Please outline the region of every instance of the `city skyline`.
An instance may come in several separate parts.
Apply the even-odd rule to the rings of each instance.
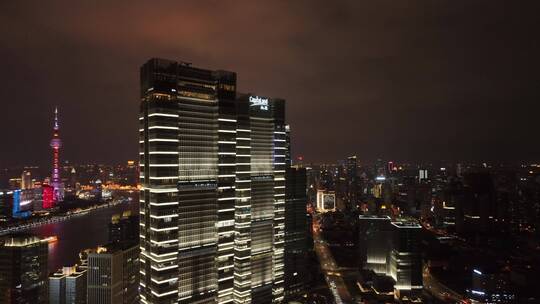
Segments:
[[[60,0],[45,4],[5,2],[0,4],[0,99],[2,103],[0,166],[0,303],[17,304],[413,304],[476,303],[539,304],[540,266],[540,143],[534,137],[538,131],[540,47],[535,4],[499,0],[455,1],[245,1],[179,1],[74,3]]]
[[[306,162],[326,162],[356,154],[360,160],[388,159],[413,161],[445,159],[454,160],[535,160],[540,144],[530,140],[524,149],[516,149],[517,144],[528,140],[530,134],[538,131],[533,114],[538,110],[537,78],[532,72],[538,68],[538,39],[533,30],[533,10],[521,3],[517,5],[492,1],[461,4],[445,2],[437,6],[418,2],[363,4],[284,4],[268,3],[202,4],[184,3],[180,5],[140,4],[125,8],[119,5],[86,5],[70,6],[69,15],[61,2],[42,7],[5,3],[0,5],[2,42],[0,61],[5,68],[0,77],[3,83],[0,97],[4,102],[6,117],[0,121],[0,128],[17,130],[4,133],[5,149],[0,150],[0,167],[19,165],[46,165],[50,163],[47,141],[50,137],[51,111],[57,105],[62,111],[64,159],[74,162],[120,163],[136,157],[136,128],[137,79],[135,66],[150,57],[181,58],[209,67],[239,71],[240,91],[252,90],[270,96],[277,95],[289,101],[289,120],[295,122],[293,156],[303,155]],[[160,12],[159,23],[150,17]],[[124,22],[118,22],[117,15],[125,15]],[[275,23],[259,22],[267,20],[281,20]],[[346,132],[348,140],[340,140]],[[317,149],[322,145],[333,149]]]

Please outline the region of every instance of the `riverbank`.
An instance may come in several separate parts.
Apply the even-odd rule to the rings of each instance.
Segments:
[[[0,228],[0,236],[12,233],[22,232],[23,231],[34,228],[44,225],[56,223],[64,221],[69,219],[75,217],[83,216],[101,209],[113,207],[123,203],[123,200],[113,200],[113,201],[106,203],[95,205],[89,207],[84,209],[80,209],[69,211],[64,214],[56,214],[44,216],[34,217],[27,220],[23,224],[19,223],[14,224],[9,226]]]

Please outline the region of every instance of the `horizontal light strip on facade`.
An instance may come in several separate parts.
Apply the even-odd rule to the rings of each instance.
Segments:
[[[177,259],[176,257],[161,259],[156,258],[147,254],[144,251],[140,253],[147,258],[152,260],[152,261],[160,263],[163,262],[176,261]]]
[[[160,129],[175,130],[179,130],[179,127],[162,126],[150,126],[152,127],[148,127],[148,129]]]
[[[157,280],[153,278],[151,278],[151,281],[157,284],[161,284],[165,283],[174,282],[178,280],[178,278],[173,278],[160,281]]]
[[[219,282],[232,279],[235,277],[233,276],[229,276],[231,277],[227,277],[219,279],[218,280]]]
[[[228,208],[230,209],[219,209],[218,212],[226,212],[233,211],[236,209],[232,208]]]
[[[237,199],[235,198],[237,197],[225,197],[223,198],[218,198],[218,201],[233,200]]]
[[[175,154],[179,154],[179,152],[175,151],[150,151],[149,154],[152,155],[160,155],[160,154],[164,155],[169,154],[173,155]]]
[[[151,293],[158,297],[163,297],[169,295],[175,294],[178,293],[178,290],[175,290],[164,293],[158,293],[153,290],[152,289]]]
[[[151,243],[158,244],[166,244],[175,243],[179,241],[174,239],[173,240],[159,241],[151,240],[150,239]]]
[[[179,166],[179,164],[149,164],[149,167],[175,167]]]
[[[223,133],[236,133],[236,131],[234,130],[218,130],[218,132]]]
[[[233,122],[237,122],[237,120],[233,119],[218,118],[218,121]]]
[[[163,117],[173,117],[177,118],[180,116],[176,114],[160,113],[150,113],[152,114],[148,114],[148,117],[160,116]]]
[[[180,203],[176,202],[161,202],[163,203],[150,202],[150,205],[155,206],[164,206],[177,205]]]
[[[180,215],[176,214],[172,214],[170,215],[160,215],[162,216],[154,215],[150,215],[151,218],[157,218],[159,219],[164,218],[168,218],[177,217]]]
[[[147,141],[152,142],[179,142],[179,140],[177,139],[168,139],[157,138],[153,139],[150,139]]]
[[[178,265],[174,265],[162,267],[161,268],[157,267],[156,267],[152,265],[151,268],[154,270],[158,271],[162,271],[178,268]]]
[[[162,228],[157,228],[151,227],[150,229],[153,231],[166,231],[177,230],[180,228],[176,227],[172,227]]]

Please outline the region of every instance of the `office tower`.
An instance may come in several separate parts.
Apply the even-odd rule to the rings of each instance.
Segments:
[[[321,212],[334,211],[336,210],[336,196],[335,191],[329,191],[321,189],[320,188],[317,192],[317,201],[316,199],[317,207],[317,211]]]
[[[115,304],[123,302],[123,277],[122,273],[123,263],[122,251],[119,249],[106,248],[100,247],[95,251],[88,254],[87,289],[87,298],[88,304]]]
[[[419,171],[418,180],[421,181],[427,179],[428,179],[428,170],[426,169],[420,169]]]
[[[44,184],[42,186],[42,205],[43,209],[50,209],[50,208],[54,207],[54,187],[50,185]]]
[[[352,210],[356,210],[356,205],[358,201],[359,185],[357,170],[358,164],[356,155],[347,158],[346,169],[346,195],[348,203],[347,202],[347,207]]]
[[[12,204],[13,196],[13,191],[4,190],[0,190],[0,219],[5,220],[7,220],[11,218],[13,213],[13,208]]]
[[[305,280],[308,275],[307,270],[307,242],[306,238],[307,222],[307,212],[306,208],[307,202],[307,193],[306,168],[299,168],[291,167],[286,169],[286,191],[285,214],[285,277],[284,281],[285,285],[285,299],[291,299],[303,293],[306,289]]]
[[[422,268],[422,263],[419,246],[421,241],[421,237],[422,227],[415,222],[403,221],[398,222],[391,222],[392,235],[391,240],[391,248],[387,262],[387,275],[393,278],[395,282],[394,289],[395,297],[400,299],[404,297],[413,298],[420,298],[423,289]]]
[[[485,172],[471,173],[464,174],[464,185],[466,193],[465,198],[465,202],[460,206],[462,210],[464,218],[463,223],[463,228],[465,234],[476,235],[476,236],[485,235],[491,232],[493,223],[496,213],[496,197],[495,188],[492,177],[489,173]],[[483,238],[479,238],[481,241]]]
[[[236,73],[193,68],[190,64],[152,58],[141,69],[140,148],[140,181],[142,185],[140,213],[141,271],[141,299],[143,303],[267,303],[283,300],[284,211],[285,199],[286,133],[284,119],[284,101],[247,94],[236,96]]]
[[[27,189],[31,189],[35,186],[34,185],[30,171],[23,171],[22,175],[21,176],[21,189],[25,190]]]
[[[76,265],[71,267],[63,267],[49,277],[49,304],[85,304],[87,299],[87,270]]]
[[[20,235],[18,236],[10,236],[0,240],[0,303],[45,303],[49,300],[47,296],[48,290],[47,269],[48,247],[48,243],[34,236]]]
[[[123,247],[118,244],[109,244],[88,253],[87,258],[88,271],[87,272],[87,298],[88,304],[131,304],[139,302],[138,292],[139,250],[137,245],[129,247]]]
[[[53,131],[53,137],[51,140],[50,145],[53,150],[53,167],[51,179],[51,185],[53,188],[53,198],[54,202],[59,202],[63,201],[64,187],[60,177],[60,168],[59,151],[62,145],[61,140],[59,136],[59,130],[58,111],[55,107],[55,115]]]
[[[291,147],[290,134],[290,127],[291,126],[287,125],[285,127],[285,141],[286,139],[285,146],[285,161],[287,165],[287,166],[291,166],[292,164]],[[299,157],[300,159],[302,158],[300,157]]]
[[[31,211],[29,210],[31,207],[31,203],[33,199],[33,191],[29,190],[22,190],[18,189],[12,191],[12,218],[25,218],[31,216]]]
[[[391,230],[390,223],[391,219],[387,216],[364,215],[360,215],[358,224],[359,228],[359,248],[360,264],[363,269],[371,270],[378,274],[386,274],[387,268],[387,259],[390,248]]]

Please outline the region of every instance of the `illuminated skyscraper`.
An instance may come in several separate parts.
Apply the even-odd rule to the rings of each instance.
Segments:
[[[21,189],[25,190],[28,189],[32,189],[34,186],[32,179],[32,176],[30,171],[28,171],[24,170],[21,176]]]
[[[236,97],[236,73],[198,69],[189,64],[151,58],[141,69],[140,146],[140,180],[143,187],[140,195],[141,301],[147,303],[270,303],[283,300],[284,260],[286,138],[284,118],[284,101],[246,94]]]
[[[53,167],[51,179],[51,185],[54,190],[54,201],[57,202],[63,201],[64,192],[63,185],[60,178],[60,168],[59,151],[62,145],[61,140],[59,136],[59,130],[58,111],[55,107],[55,117],[53,131],[53,137],[50,144],[53,150]]]

